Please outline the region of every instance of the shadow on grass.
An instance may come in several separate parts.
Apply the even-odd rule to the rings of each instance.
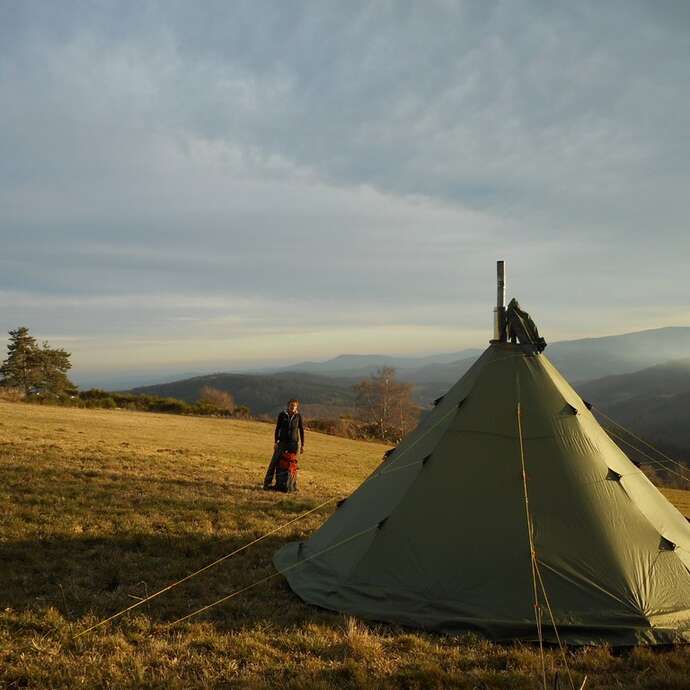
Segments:
[[[84,617],[106,618],[246,544],[247,538],[214,538],[210,536],[148,535],[138,534],[124,537],[82,538],[53,538],[0,544],[0,579],[3,583],[0,595],[0,606],[17,611],[43,611],[49,608],[57,609],[65,618],[74,622]],[[292,593],[283,577],[276,572],[271,560],[274,552],[285,543],[295,539],[295,535],[284,537],[270,537],[137,608],[133,613],[144,614],[153,623],[169,623],[236,590],[275,573],[272,579],[205,613],[195,620],[211,620],[224,631],[234,631],[258,624],[292,625],[335,616],[305,605]]]
[[[142,606],[119,620],[111,636],[100,633],[71,641],[51,659],[62,670],[51,676],[39,648],[49,636],[67,638],[248,542],[246,538],[139,534],[96,538],[56,538],[0,544],[1,606],[21,615],[6,615],[4,626],[22,654],[39,640],[30,666],[18,661],[5,676],[17,686],[72,687],[66,679],[83,667],[88,668],[89,682],[98,686],[106,676],[116,687],[130,672],[132,687],[346,688],[534,688],[540,661],[535,645],[492,645],[473,635],[445,636],[404,630],[396,626],[363,623],[301,603],[280,574],[191,621],[210,621],[213,627],[179,628],[180,635],[157,635],[156,645],[147,643],[153,626],[167,623],[275,572],[271,559],[275,550],[295,536],[271,537]],[[662,687],[686,689],[688,658],[680,651],[626,651],[623,658],[613,657],[607,647],[591,651],[577,650],[570,659],[581,681],[584,673],[615,678],[617,687],[651,690]],[[119,655],[102,677],[97,663],[83,655],[91,651]],[[159,682],[136,672],[137,667],[158,668]],[[164,667],[166,656],[184,657],[189,665]],[[551,667],[556,668],[557,650],[548,649]],[[234,674],[232,682],[224,679],[230,668]],[[127,630],[123,637],[115,632],[120,626]],[[645,681],[633,684],[643,671]]]

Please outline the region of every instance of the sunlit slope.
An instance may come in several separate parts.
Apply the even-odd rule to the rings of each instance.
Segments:
[[[65,483],[76,490],[82,482],[86,494],[90,487],[100,486],[99,492],[108,493],[111,501],[117,502],[118,491],[124,491],[123,498],[132,494],[132,487],[124,488],[128,482],[144,481],[164,495],[166,485],[170,495],[180,495],[182,486],[232,502],[234,492],[256,491],[272,451],[273,427],[268,423],[134,412],[74,409],[0,402],[0,450],[3,464],[11,476],[12,460],[29,462],[23,469],[37,475],[22,488],[29,505],[32,496],[40,493],[38,486],[49,477],[54,477],[56,493]],[[351,440],[307,432],[306,452],[300,459],[301,496],[316,500],[351,492],[380,461],[385,447],[379,444]],[[661,489],[686,517],[690,517],[690,492],[673,489]],[[64,523],[51,528],[68,530],[70,526]],[[49,499],[47,508],[56,509],[55,501]],[[108,510],[108,505],[96,506],[100,512]],[[261,502],[268,497],[258,494],[255,498]],[[81,515],[82,522],[89,522],[89,515]],[[65,501],[54,495],[58,503]]]
[[[112,624],[75,640],[73,634],[326,501],[349,494],[380,461],[385,446],[308,433],[299,494],[287,495],[261,491],[260,485],[272,445],[272,424],[113,411],[69,409],[0,403],[0,687],[122,687],[363,688],[489,687],[536,688],[539,682],[539,652],[521,646],[503,647],[469,637],[442,637],[385,626],[378,628],[303,604],[279,575],[181,626],[166,627],[173,620],[274,573],[271,557],[282,544],[305,538],[334,511],[334,502]],[[690,670],[690,658],[685,648],[662,655],[639,649],[624,663],[605,649],[570,654],[570,664],[580,681],[587,672],[591,687],[682,688]],[[687,508],[690,504],[687,492],[670,491],[671,498]],[[552,669],[559,663],[557,651],[548,650],[547,661]]]
[[[236,491],[253,491],[260,485],[273,449],[273,426],[267,423],[134,412],[74,409],[0,402],[0,440],[3,463],[11,474],[13,462],[21,463],[22,473],[29,471],[34,475],[24,488],[26,497],[40,493],[38,486],[50,476],[56,480],[54,488],[57,493],[65,483],[75,490],[82,482],[85,495],[97,484],[115,505],[120,490],[132,493],[126,482],[143,482],[162,491],[167,485],[171,497],[185,494],[181,487],[187,487],[191,497],[199,492],[216,493],[224,501],[232,502]],[[381,459],[385,446],[307,432],[305,454],[300,457],[302,491],[314,499],[351,491]],[[256,498],[261,501],[269,498],[260,493]],[[64,523],[59,529],[69,529]]]

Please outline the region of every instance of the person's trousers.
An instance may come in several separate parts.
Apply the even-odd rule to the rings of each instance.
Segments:
[[[275,448],[274,452],[268,467],[264,480],[264,487],[273,485],[274,476],[276,472],[278,462],[282,453],[290,448],[291,444],[288,442],[282,442],[281,440]]]

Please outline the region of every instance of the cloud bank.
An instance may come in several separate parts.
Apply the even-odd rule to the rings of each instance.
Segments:
[[[0,10],[0,241],[0,326],[4,331],[21,323],[56,342],[72,342],[76,367],[92,370],[173,363],[228,367],[349,351],[430,352],[474,344],[489,329],[495,259],[508,260],[510,286],[553,338],[690,322],[690,310],[682,282],[690,247],[688,228],[690,14],[682,3],[437,3],[248,2],[244,3],[5,3]]]

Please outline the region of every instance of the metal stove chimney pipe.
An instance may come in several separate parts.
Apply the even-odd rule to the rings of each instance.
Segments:
[[[492,342],[507,342],[506,323],[506,291],[505,268],[505,263],[502,259],[497,262],[497,305],[494,311],[494,337]]]

